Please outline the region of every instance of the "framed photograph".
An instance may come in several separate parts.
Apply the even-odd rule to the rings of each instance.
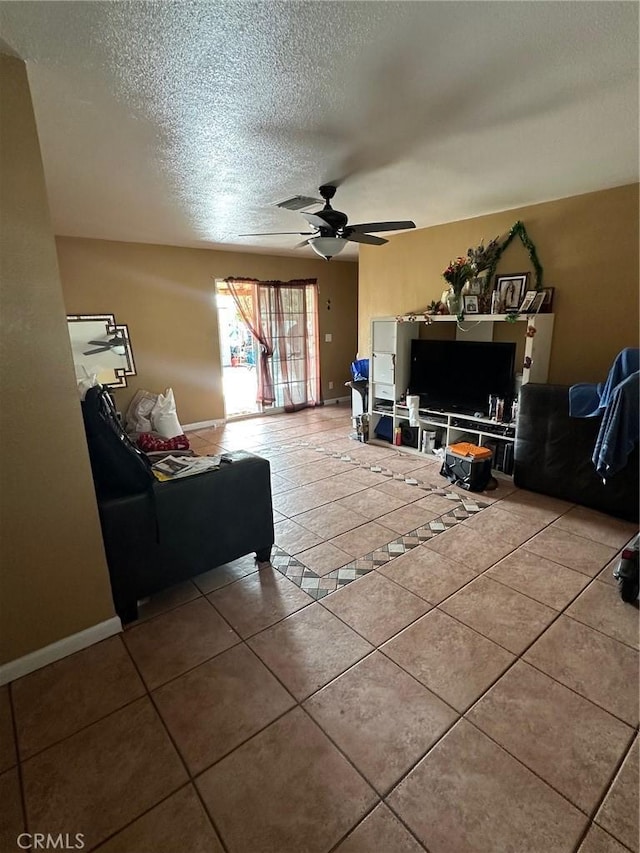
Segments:
[[[508,311],[518,310],[522,301],[522,297],[527,285],[529,273],[519,273],[515,274],[496,276],[496,283],[495,290],[498,295],[498,300],[501,314]]]
[[[538,295],[538,291],[532,290],[534,291],[527,291],[523,300],[519,308],[519,313],[528,313],[531,311],[531,307],[534,301]]]
[[[542,289],[542,293],[544,294],[544,299],[541,306],[540,313],[551,313],[553,309],[554,287],[547,287]]]
[[[532,303],[530,309],[530,313],[539,313],[544,301],[545,295],[543,291],[536,293],[535,298]]]
[[[483,279],[475,277],[469,280],[469,286],[468,295],[480,295],[482,289]]]
[[[463,309],[465,314],[478,314],[479,312],[478,295],[473,294],[469,294],[463,296]]]

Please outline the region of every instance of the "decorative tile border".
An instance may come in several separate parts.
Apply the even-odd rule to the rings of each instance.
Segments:
[[[305,447],[347,463],[417,487],[424,491],[451,501],[451,509],[428,523],[323,576],[318,575],[296,558],[277,546],[273,548],[271,565],[315,599],[320,599],[330,594],[429,540],[490,505],[466,493],[458,493],[444,487],[430,485],[414,477],[409,477],[378,464],[369,464],[353,458],[349,454],[336,452],[321,446],[312,447],[309,442],[297,442],[282,445],[282,450],[293,450]]]
[[[440,533],[456,525],[465,518],[470,517],[464,510],[456,510],[462,514],[459,518],[453,513],[445,514],[410,532],[399,537],[323,576],[318,575],[296,558],[277,546],[273,547],[271,565],[314,598],[319,599],[324,597],[430,540]],[[485,507],[478,507],[476,512]]]

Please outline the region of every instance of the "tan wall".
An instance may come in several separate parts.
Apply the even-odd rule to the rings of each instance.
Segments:
[[[357,265],[353,263],[226,252],[165,246],[58,237],[56,244],[67,313],[114,313],[117,321],[128,325],[138,375],[128,378],[128,388],[116,391],[118,406],[124,409],[136,389],[143,388],[156,393],[172,386],[176,397],[179,417],[182,423],[194,423],[223,417],[221,358],[214,300],[214,280],[231,276],[286,280],[298,278],[317,278],[320,291],[319,305],[321,346],[321,370],[323,397],[327,399],[346,395],[343,383],[350,378],[349,364],[355,358],[357,335]],[[332,343],[325,343],[324,336],[329,331],[333,337]],[[334,382],[334,390],[329,390],[329,381]]]
[[[114,616],[74,372],[36,130],[25,66],[21,61],[0,54],[0,259],[1,300],[0,323],[0,560],[0,663],[5,663]]]
[[[555,286],[554,306],[555,322],[549,381],[562,384],[603,380],[616,355],[624,346],[638,346],[639,213],[638,184],[617,188],[554,201],[398,235],[385,247],[360,246],[359,283],[359,354],[365,358],[370,348],[370,321],[372,317],[395,315],[420,310],[439,298],[445,286],[441,273],[451,259],[466,252],[467,248],[499,235],[504,236],[516,220],[523,221],[544,269],[544,286]],[[499,274],[533,271],[526,250],[517,238],[503,256],[498,269]]]

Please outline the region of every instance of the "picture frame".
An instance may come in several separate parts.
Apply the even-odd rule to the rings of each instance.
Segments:
[[[511,311],[517,311],[520,306],[523,294],[526,290],[529,277],[529,272],[496,276],[495,290],[498,295],[498,299],[500,307],[500,313],[505,313]]]
[[[544,301],[545,296],[544,292],[540,291],[541,292],[537,292],[536,296],[530,308],[530,313],[539,313]]]
[[[535,300],[538,295],[538,291],[530,290],[526,292],[524,298],[519,308],[519,313],[531,313],[531,307]]]
[[[127,377],[137,375],[128,328],[126,324],[117,323],[114,314],[75,314],[66,316],[77,382],[94,375],[100,384],[113,388],[127,388]]]
[[[479,308],[478,295],[474,294],[465,294],[463,297],[463,309],[465,314],[479,314]]]
[[[473,295],[477,296],[481,294],[482,290],[483,279],[475,277],[469,280],[468,289],[468,295]]]
[[[553,309],[553,303],[555,287],[545,287],[541,292],[545,295],[540,309],[540,313],[552,313]]]

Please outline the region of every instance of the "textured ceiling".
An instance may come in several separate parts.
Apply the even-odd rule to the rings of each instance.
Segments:
[[[637,2],[221,2],[0,2],[0,38],[27,62],[56,234],[285,254],[312,253],[311,248],[293,249],[300,236],[237,237],[249,231],[307,231],[302,215],[272,206],[295,194],[316,195],[320,183],[341,181],[333,206],[347,213],[351,222],[411,218],[421,227],[638,181],[638,6]],[[353,243],[340,259],[358,257]]]

